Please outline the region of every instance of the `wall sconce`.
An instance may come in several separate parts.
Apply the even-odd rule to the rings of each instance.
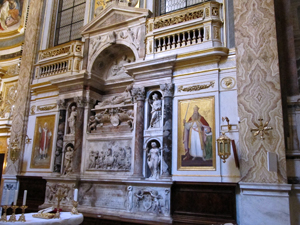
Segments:
[[[218,154],[223,161],[223,163],[225,163],[227,158],[231,155],[231,150],[230,152],[231,144],[230,146],[231,140],[231,139],[226,136],[224,131],[223,133],[222,131],[222,135],[217,139],[218,147]]]
[[[225,120],[227,123],[227,125],[225,125],[221,126],[222,135],[217,139],[218,154],[223,161],[223,163],[225,163],[227,158],[231,155],[231,139],[225,135],[225,132],[228,132],[232,130],[232,126],[235,126],[230,124],[229,125],[229,121],[228,117],[222,117],[222,121],[224,122]],[[225,130],[223,130],[223,126],[224,127],[228,128]]]
[[[10,158],[13,163],[19,159],[20,154],[20,150],[19,143],[20,145],[18,138],[16,138],[11,142],[10,151]]]
[[[32,139],[30,139],[28,135],[26,135],[25,142],[27,144],[29,144],[30,143]]]

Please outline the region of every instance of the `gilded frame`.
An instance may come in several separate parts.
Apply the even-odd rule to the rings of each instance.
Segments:
[[[216,135],[215,118],[215,96],[210,96],[206,97],[203,97],[191,99],[178,100],[178,129],[177,152],[177,167],[178,171],[216,171],[216,148],[215,139]],[[193,128],[187,129],[189,123],[192,127],[192,115],[195,110],[200,113],[201,117],[205,119],[209,126],[198,125],[201,131],[196,134],[199,135],[199,143],[204,143],[204,150],[197,150],[197,152],[201,152],[202,156],[196,155],[190,155],[195,153],[190,154],[191,150],[191,140],[196,140],[192,136],[191,131],[192,133]],[[186,122],[184,126],[183,121],[185,119]],[[188,146],[188,150],[187,152],[185,146]],[[198,131],[198,128],[193,129]],[[202,133],[202,140],[200,137]],[[196,144],[198,143],[194,141]],[[198,120],[201,121],[202,119]]]
[[[44,116],[36,117],[36,120],[34,134],[32,150],[31,155],[30,168],[35,169],[49,169],[51,166],[52,153],[53,143],[54,134],[55,122],[55,115],[46,115],[48,116]],[[41,150],[41,146],[45,146],[43,151]],[[47,122],[47,129],[45,129],[45,125]],[[44,140],[42,137],[44,133]]]

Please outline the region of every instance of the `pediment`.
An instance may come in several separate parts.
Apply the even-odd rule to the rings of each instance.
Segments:
[[[101,13],[87,24],[84,26],[81,33],[83,36],[87,34],[96,33],[100,31],[111,29],[112,27],[116,28],[132,23],[133,25],[135,21],[137,22],[142,18],[147,18],[150,13],[150,11],[146,9],[135,8],[118,4],[118,2],[112,2],[108,7],[104,9]]]

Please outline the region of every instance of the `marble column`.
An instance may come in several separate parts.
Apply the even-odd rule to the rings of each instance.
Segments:
[[[73,168],[73,172],[78,174],[79,172],[80,174],[81,163],[82,153],[83,133],[84,113],[85,102],[85,98],[83,97],[76,97],[75,100],[76,104],[77,102],[77,107],[76,111],[77,111],[75,126],[75,140],[74,149]]]
[[[135,118],[136,116],[135,133],[134,156],[134,160],[133,177],[138,178],[142,178],[143,176],[143,147],[144,117],[144,107],[145,95],[145,91],[144,87],[135,87],[137,88],[133,88],[131,92],[136,104],[136,113]]]
[[[58,99],[57,104],[59,108],[59,118],[58,123],[57,136],[55,150],[55,155],[53,172],[60,173],[62,168],[62,163],[63,157],[62,159],[63,153],[63,144],[65,127],[66,113],[66,104],[65,100],[59,100]]]
[[[164,168],[162,165],[162,176],[170,176],[171,174],[172,161],[171,163],[172,155],[172,112],[173,92],[173,84],[171,83],[166,84],[168,83],[160,85],[160,88],[163,92],[164,109],[163,116],[163,147],[162,145],[163,153],[163,157],[162,157],[168,167],[169,168]]]
[[[21,151],[20,157],[16,162],[12,162],[9,156],[10,154],[10,149],[8,150],[7,159],[7,166],[4,172],[4,178],[6,174],[7,175],[16,175],[20,170],[22,163],[23,152],[25,144],[25,140],[27,128],[28,117],[29,113],[30,95],[30,88],[32,77],[32,73],[34,69],[34,65],[37,51],[39,36],[40,19],[36,19],[41,17],[41,13],[43,4],[43,1],[39,0],[31,0],[28,14],[28,18],[26,27],[25,32],[25,38],[24,42],[22,58],[18,80],[17,95],[15,103],[15,108],[12,122],[11,133],[11,141],[18,137],[19,141],[19,147]],[[28,7],[25,4],[24,7]]]
[[[268,224],[289,224],[289,202],[288,192],[291,188],[286,186],[287,179],[286,168],[286,162],[284,141],[283,118],[281,95],[280,80],[275,18],[274,1],[246,0],[234,1],[235,27],[236,57],[237,76],[238,112],[240,120],[239,129],[239,150],[241,179],[240,186],[242,191],[240,197],[237,210],[240,218],[239,224],[243,225],[248,224],[257,224],[257,220]],[[254,136],[250,129],[259,127],[259,119],[263,119],[263,124],[268,123],[268,127],[274,128],[261,138],[260,135]],[[278,167],[276,171],[268,170],[268,152],[275,154],[277,158],[270,163]],[[274,211],[274,205],[278,206],[282,205],[286,208],[276,207],[276,214]],[[275,214],[280,215],[280,220],[278,218]],[[271,188],[273,191],[266,191]]]

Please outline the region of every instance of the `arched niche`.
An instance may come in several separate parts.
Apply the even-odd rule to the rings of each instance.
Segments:
[[[130,48],[125,45],[119,44],[114,44],[104,49],[95,59],[91,64],[90,72],[94,75],[100,80],[103,85],[108,85],[110,84],[127,82],[133,79],[126,73],[124,64],[133,63],[136,59],[134,52]]]

